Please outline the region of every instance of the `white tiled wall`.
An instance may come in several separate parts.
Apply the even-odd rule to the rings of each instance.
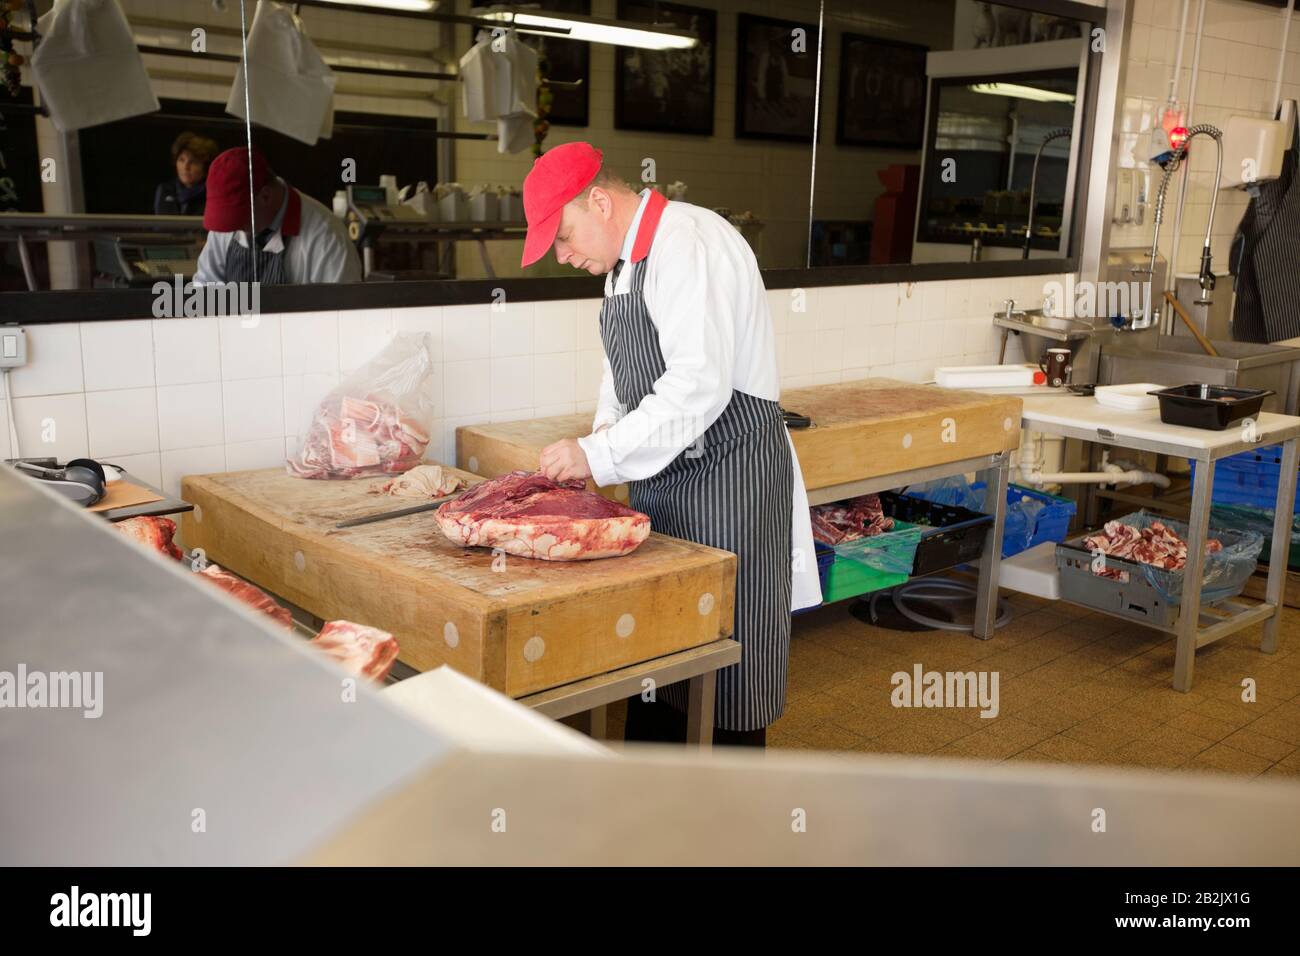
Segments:
[[[1279,66],[1283,12],[1274,7],[1232,0],[1208,0],[1192,124],[1209,123],[1222,129],[1232,114],[1271,118],[1274,81]],[[1163,170],[1151,163],[1150,130],[1158,108],[1164,105],[1169,89],[1168,80],[1177,57],[1180,4],[1154,0],[1137,0],[1127,52],[1127,78],[1124,93],[1124,126],[1119,163],[1150,177],[1149,200],[1153,203]],[[1202,137],[1192,142],[1187,198],[1177,252],[1177,270],[1183,274],[1197,271],[1214,183],[1215,151],[1211,140]],[[1219,195],[1211,239],[1216,273],[1224,274],[1232,237],[1249,199],[1240,191],[1222,191]],[[1300,99],[1300,23],[1294,21],[1283,69],[1282,98]],[[1154,205],[1150,205],[1143,225],[1113,225],[1110,245],[1150,247]],[[1185,108],[1188,104],[1194,47],[1197,4],[1191,4],[1177,93]],[[1160,246],[1167,259],[1174,253],[1173,224],[1180,174],[1171,180]]]
[[[482,305],[265,315],[250,329],[238,319],[177,319],[58,324],[28,327],[30,363],[11,375],[20,453],[65,458],[87,455],[119,464],[175,493],[184,474],[276,466],[295,448],[298,434],[318,401],[349,371],[360,366],[398,330],[429,332],[433,348],[437,421],[429,459],[454,459],[454,432],[457,425],[565,414],[594,409],[602,368],[597,299],[510,304],[499,314]],[[989,317],[1009,295],[1023,307],[1040,305],[1044,284],[1061,276],[818,288],[769,291],[783,386],[792,387],[883,375],[916,382],[930,380],[937,365],[995,362],[999,343]],[[12,456],[7,428],[0,428],[0,457]]]

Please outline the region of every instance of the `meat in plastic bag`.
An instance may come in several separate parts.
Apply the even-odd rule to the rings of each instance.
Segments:
[[[435,408],[432,364],[427,333],[399,333],[384,349],[363,366],[349,375],[320,402],[301,432],[301,450],[285,464],[287,472],[297,477],[317,479],[347,479],[404,472],[420,464],[429,442]]]

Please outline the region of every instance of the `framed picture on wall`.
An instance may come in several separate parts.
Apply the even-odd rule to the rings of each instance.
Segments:
[[[837,145],[920,149],[924,138],[927,47],[846,32],[842,34],[837,110],[836,141]]]
[[[736,138],[755,138],[812,143],[816,93],[818,34],[816,25],[743,14],[738,14],[737,89],[735,132]]]
[[[519,39],[531,46],[548,62],[548,78],[556,82],[551,85],[553,98],[548,120],[553,125],[583,127],[589,126],[590,43],[558,37],[519,33]],[[553,12],[591,15],[591,0],[540,0],[540,9]]]
[[[654,51],[617,47],[615,52],[615,129],[712,135],[714,120],[715,60],[717,20],[713,10],[673,3],[660,3],[643,0],[618,0],[617,15],[619,20],[662,25],[694,33],[700,42],[691,49]]]

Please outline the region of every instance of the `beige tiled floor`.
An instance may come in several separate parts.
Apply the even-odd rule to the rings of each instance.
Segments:
[[[769,728],[768,747],[935,755],[968,758],[1122,765],[1235,773],[1300,776],[1300,610],[1286,609],[1277,653],[1268,655],[1259,652],[1260,626],[1199,650],[1192,691],[1184,694],[1172,690],[1173,644],[1163,633],[1062,603],[1009,594],[1013,619],[986,642],[952,632],[899,632],[871,626],[850,616],[848,601],[795,617],[786,714]],[[926,671],[998,671],[1001,707],[995,718],[981,718],[978,709],[895,708],[891,703],[892,675],[920,663]],[[1242,701],[1244,678],[1255,679],[1256,701]],[[611,714],[612,736],[621,736],[621,714]]]
[[[874,627],[850,616],[848,601],[796,617],[792,643],[788,703],[785,715],[769,728],[769,746],[867,752],[909,753],[1002,760],[1028,760],[1210,770],[1249,775],[1277,774],[1300,775],[1300,611],[1286,610],[1278,652],[1269,656],[1258,651],[1259,626],[1198,651],[1195,682],[1189,694],[1172,690],[1173,644],[1163,633],[1064,604],[1011,594],[1012,620],[987,642],[948,632],[903,632]],[[997,717],[980,718],[978,709],[895,708],[891,703],[892,675],[920,663],[926,671],[998,671],[1001,705]],[[1243,702],[1243,679],[1255,680],[1256,701]]]

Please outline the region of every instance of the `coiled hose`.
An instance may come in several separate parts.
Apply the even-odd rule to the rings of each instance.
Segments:
[[[963,582],[945,578],[920,578],[898,586],[888,591],[879,591],[872,594],[869,607],[872,624],[878,621],[877,603],[886,594],[890,595],[894,608],[903,616],[913,622],[932,629],[966,632],[973,632],[974,625],[939,619],[924,615],[906,606],[904,602],[910,598],[939,603],[954,603],[976,597],[976,588]],[[1005,602],[999,597],[997,603],[998,614],[993,627],[1001,627],[1009,621],[1011,616]]]

